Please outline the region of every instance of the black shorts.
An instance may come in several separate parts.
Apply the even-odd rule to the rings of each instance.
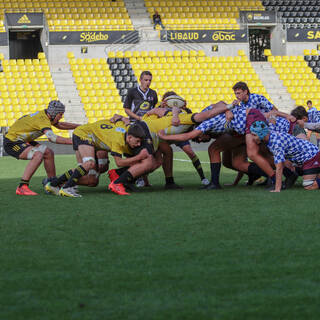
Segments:
[[[190,144],[189,140],[185,141],[173,142],[175,141],[171,142],[169,141],[170,144],[173,143],[178,147],[182,149],[184,146],[189,145],[190,145]]]
[[[142,121],[136,121],[135,124],[140,126],[143,130],[145,134],[146,138],[142,141],[140,146],[131,150],[133,155],[134,156],[138,154],[144,149],[146,149],[147,150],[149,154],[153,155],[155,152],[153,145],[153,141],[148,127],[146,123]]]
[[[30,142],[16,141],[12,141],[4,137],[4,149],[7,154],[18,159],[19,159],[20,154],[26,149],[31,146],[35,146],[39,144],[38,143],[34,141]]]
[[[73,135],[72,139],[73,145],[73,150],[77,151],[80,144],[81,145],[89,145],[94,147],[92,143],[89,140],[83,139],[78,136],[74,134]]]

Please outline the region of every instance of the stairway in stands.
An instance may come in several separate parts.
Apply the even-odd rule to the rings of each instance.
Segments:
[[[128,89],[138,86],[137,79],[131,66],[129,58],[110,58],[110,56],[107,60],[110,70],[116,84],[116,86],[119,91],[119,93],[121,97],[123,103],[128,92]]]
[[[269,62],[251,62],[252,65],[259,77],[268,94],[269,94],[272,100],[274,105],[281,111],[289,113],[294,108],[295,104],[294,100],[291,99],[290,95],[287,90],[283,85],[282,81],[281,81]]]

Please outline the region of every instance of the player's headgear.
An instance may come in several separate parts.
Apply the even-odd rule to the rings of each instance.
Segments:
[[[60,113],[64,113],[65,111],[65,105],[63,104],[58,100],[53,100],[49,102],[47,110],[46,110],[48,115],[50,116],[52,120]]]
[[[263,140],[266,135],[270,132],[270,130],[267,124],[263,121],[255,121],[250,127],[250,129],[251,133],[255,134],[260,138],[258,139]]]

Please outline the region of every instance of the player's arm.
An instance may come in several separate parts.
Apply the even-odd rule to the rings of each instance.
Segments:
[[[213,108],[206,111],[201,112],[196,114],[194,114],[193,119],[198,123],[202,122],[208,119],[216,116],[227,111],[231,112],[230,109],[231,111],[234,107],[234,105],[232,104],[227,105],[227,104],[221,101],[213,105]]]
[[[173,126],[178,126],[180,125],[180,121],[179,117],[180,109],[177,107],[173,107],[172,110],[172,116],[173,114],[171,122]]]
[[[320,132],[320,123],[308,123],[304,122],[304,128],[312,131]]]
[[[279,192],[281,191],[282,181],[282,177],[284,165],[283,162],[281,162],[276,164],[276,178],[275,189],[270,192]]]
[[[124,167],[131,166],[136,163],[143,160],[149,156],[148,150],[144,149],[142,150],[141,150],[139,154],[133,157],[126,158],[122,158],[120,154],[114,153],[111,154],[113,155],[116,165],[119,167]]]
[[[139,116],[132,111],[130,110],[132,109],[126,108],[125,107],[125,111],[128,116],[137,120],[141,120],[142,118],[143,117]]]
[[[276,109],[272,109],[271,111],[264,114],[266,118],[271,118],[271,119],[278,116],[286,119],[291,122],[295,122],[296,120],[297,119],[293,116],[289,114],[279,111]]]
[[[166,109],[162,108],[155,108],[151,110],[146,113],[147,116],[156,115],[160,118],[164,116],[166,112]]]
[[[57,135],[50,129],[45,129],[43,132],[47,137],[50,142],[58,144],[63,144],[72,145],[72,139],[70,138],[65,138]]]
[[[58,123],[54,125],[57,128],[63,130],[72,130],[78,127],[79,125],[80,127],[80,124],[76,124],[67,122],[58,122]]]
[[[119,122],[117,121],[122,121],[125,125],[129,125],[130,123],[130,122],[129,118],[123,116],[118,114],[115,114],[110,120],[110,122],[115,123]]]
[[[201,130],[193,130],[189,132],[180,134],[166,135],[164,131],[165,130],[162,130],[158,132],[158,136],[163,140],[181,141],[185,141],[196,138],[197,137],[203,133]]]

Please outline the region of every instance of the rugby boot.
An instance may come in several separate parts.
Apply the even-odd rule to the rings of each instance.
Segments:
[[[130,195],[130,193],[127,193],[124,186],[122,185],[124,184],[118,183],[120,184],[115,184],[114,181],[109,184],[108,189],[117,194],[122,195]]]
[[[70,188],[62,188],[59,190],[59,194],[60,196],[71,197],[82,197],[79,193],[78,195],[76,188],[72,187],[68,187]]]
[[[52,186],[50,182],[48,182],[44,187],[45,190],[47,194],[50,194],[59,195],[60,188],[58,187],[56,187]]]
[[[175,183],[168,183],[170,184],[165,184],[165,189],[168,190],[179,190],[183,189],[183,187]]]
[[[204,188],[207,190],[217,190],[222,189],[221,185],[219,184],[217,184],[217,185],[211,182],[211,183]]]
[[[28,186],[28,185],[25,184],[20,187],[18,186],[16,190],[16,194],[18,195],[33,196],[38,195],[38,194],[32,191]]]
[[[112,182],[118,179],[119,177],[119,176],[116,171],[115,169],[112,169],[108,171],[108,175],[110,180],[110,182]]]

